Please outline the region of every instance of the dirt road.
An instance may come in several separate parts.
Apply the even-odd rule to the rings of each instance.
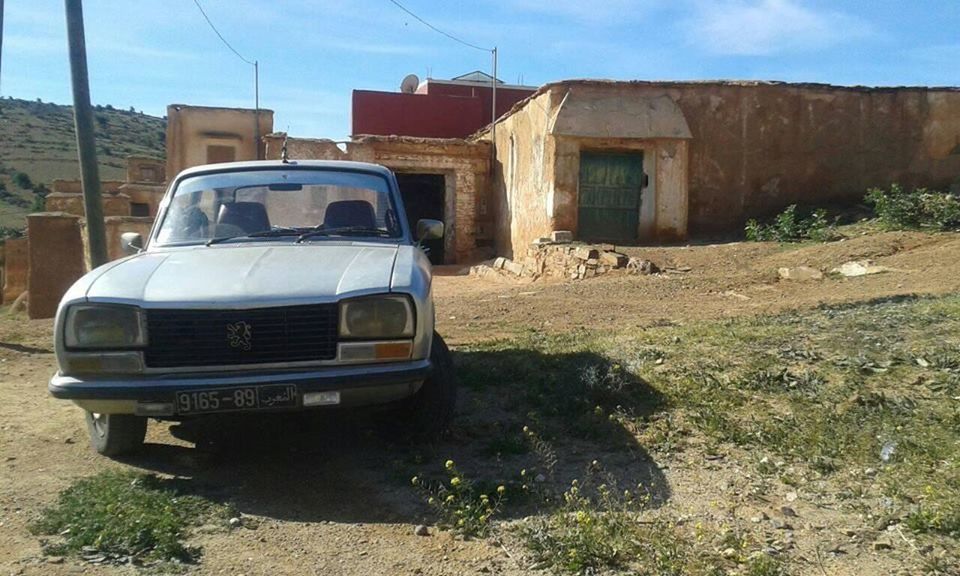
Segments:
[[[220,529],[201,530],[192,543],[204,547],[203,562],[192,570],[200,574],[435,574],[526,573],[509,550],[490,540],[463,541],[440,531],[426,537],[414,535],[414,526],[425,519],[426,510],[404,480],[420,453],[398,450],[351,422],[333,418],[310,429],[289,429],[281,423],[266,425],[260,432],[276,442],[253,443],[229,459],[211,460],[171,437],[164,426],[150,424],[147,452],[123,464],[94,455],[88,447],[80,410],[52,399],[46,394],[46,381],[55,368],[50,342],[51,322],[29,321],[1,310],[0,315],[0,458],[0,574],[100,574],[135,573],[135,568],[92,565],[75,560],[45,559],[27,525],[72,481],[105,468],[128,466],[191,479],[207,497],[227,502],[254,519],[248,527],[226,532]],[[888,232],[830,244],[787,250],[771,244],[741,244],[631,250],[661,265],[690,270],[654,276],[610,276],[572,283],[502,281],[451,275],[437,277],[435,285],[439,329],[453,346],[531,331],[564,332],[581,328],[598,331],[614,326],[623,329],[737,315],[763,314],[827,303],[867,300],[901,294],[942,294],[960,291],[960,237]],[[829,269],[850,259],[871,258],[892,271],[862,278],[829,278],[811,282],[777,281],[777,267],[807,265]],[[656,469],[684,510],[707,504],[710,492],[703,489],[704,472],[679,467],[667,471]],[[457,435],[439,450],[467,459],[479,457],[470,437]],[[460,411],[476,410],[468,395]],[[713,475],[726,483],[737,471]],[[283,441],[288,435],[300,438],[295,442]]]

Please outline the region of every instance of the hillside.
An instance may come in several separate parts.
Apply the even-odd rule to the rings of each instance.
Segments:
[[[74,179],[79,177],[75,136],[73,126],[72,107],[36,101],[9,99],[0,100],[0,207],[0,228],[22,228],[24,224],[23,216],[29,212],[35,201],[35,190],[44,191],[57,178]],[[165,119],[146,115],[140,112],[116,109],[111,106],[96,106],[94,112],[101,179],[124,179],[127,155],[165,156]]]

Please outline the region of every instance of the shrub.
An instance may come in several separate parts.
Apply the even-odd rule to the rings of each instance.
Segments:
[[[908,192],[897,184],[892,184],[889,190],[874,188],[868,191],[865,198],[866,202],[872,206],[881,224],[890,229],[917,229],[956,230],[960,229],[960,198],[953,194],[929,190],[925,188],[916,188]]]
[[[838,239],[839,235],[836,230],[835,224],[828,221],[826,211],[822,209],[817,209],[804,218],[798,214],[797,205],[791,205],[775,217],[771,223],[763,224],[754,219],[750,219],[746,224],[745,229],[746,239],[752,241],[762,241],[795,242],[803,240],[812,240],[820,242],[825,242]]]
[[[440,515],[441,525],[467,537],[485,536],[489,532],[492,518],[500,511],[506,489],[501,485],[487,493],[482,491],[459,471],[452,460],[446,460],[445,470],[448,477],[446,482],[438,482],[432,483],[417,476],[411,480],[412,484],[423,492],[428,504]]]
[[[25,189],[29,189],[33,188],[33,184],[31,178],[25,173],[21,172],[17,172],[13,177],[13,182],[19,187]]]

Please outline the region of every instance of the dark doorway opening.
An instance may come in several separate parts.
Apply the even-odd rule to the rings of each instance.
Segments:
[[[396,175],[410,228],[415,233],[418,220],[423,219],[432,219],[444,221],[446,184],[444,174],[429,174],[397,173]],[[444,264],[444,239],[425,241],[423,245],[432,264]]]

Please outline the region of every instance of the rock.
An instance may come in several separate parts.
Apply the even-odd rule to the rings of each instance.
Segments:
[[[50,564],[61,564],[64,562],[64,558],[61,556],[51,556],[46,559],[46,562]]]
[[[607,251],[600,254],[599,260],[602,265],[609,266],[613,268],[621,268],[626,266],[630,259],[625,255],[617,252]]]
[[[599,249],[604,252],[612,252],[616,250],[616,246],[612,244],[606,243],[602,243],[604,244],[600,244]]]
[[[523,265],[508,259],[504,261],[503,270],[518,276],[522,275],[523,271]]]
[[[797,511],[790,507],[784,506],[780,508],[781,514],[786,517],[794,517],[792,518],[798,517]]]
[[[850,261],[845,263],[838,267],[831,271],[846,277],[856,277],[886,272],[891,269],[881,266],[876,266],[871,260],[861,260],[859,261]]]
[[[29,300],[29,291],[24,291],[14,300],[9,309],[8,313],[12,315],[17,313],[26,311],[28,306]]]
[[[893,545],[889,541],[883,540],[878,540],[872,543],[872,549],[875,551],[883,551],[892,549]]]
[[[494,260],[493,267],[495,269],[503,269],[504,265],[507,260],[505,257],[498,257]]]
[[[418,536],[428,536],[430,533],[428,527],[425,525],[417,525],[414,530],[414,534]]]
[[[823,278],[823,273],[818,269],[804,266],[790,268],[786,267],[782,267],[778,269],[779,277],[784,280],[804,281],[815,280],[819,280]]]
[[[72,444],[75,442],[73,438],[69,437],[68,437],[64,439],[64,443],[67,444]]]
[[[569,243],[573,241],[573,235],[571,231],[566,231],[561,230],[557,231],[553,231],[551,234],[551,240],[556,243]]]
[[[532,242],[531,247],[535,249],[543,246],[553,244],[553,239],[545,237],[541,237],[536,239]]]
[[[656,273],[660,271],[659,267],[651,261],[637,258],[629,258],[629,259],[626,265],[627,270],[632,273],[637,274],[647,275]]]
[[[778,530],[793,530],[793,526],[787,522],[776,519],[772,519],[771,523],[774,528]]]
[[[584,260],[597,259],[599,256],[599,252],[597,249],[590,247],[579,247],[574,250],[574,256],[580,260]]]
[[[232,527],[239,527],[241,523],[241,519],[238,517],[233,517],[229,519],[228,524]]]
[[[786,501],[789,502],[793,502],[797,500],[798,496],[797,492],[788,492],[785,496]]]
[[[721,554],[724,558],[732,558],[736,556],[737,552],[734,548],[730,547],[723,550]]]

